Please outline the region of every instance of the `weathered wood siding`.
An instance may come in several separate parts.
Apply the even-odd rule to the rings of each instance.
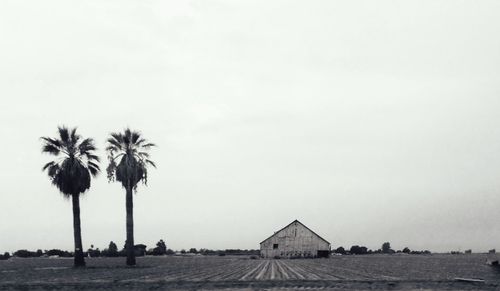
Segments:
[[[298,221],[294,221],[289,225],[261,243],[260,252],[261,250],[261,256],[266,258],[281,257],[316,257],[319,251],[330,251],[330,244],[319,236],[310,230]],[[273,247],[277,244],[277,248]]]

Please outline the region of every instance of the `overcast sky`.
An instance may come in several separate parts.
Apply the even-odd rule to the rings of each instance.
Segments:
[[[338,247],[359,244],[375,249],[388,240],[394,248],[429,249],[433,251],[465,250],[482,251],[500,247],[500,1],[491,1],[187,1],[0,1],[0,127],[2,158],[0,165],[0,252],[21,249],[73,249],[71,200],[64,199],[40,168],[52,158],[41,154],[40,136],[56,136],[57,125],[77,126],[81,135],[94,138],[105,162],[104,143],[109,133],[129,126],[159,145],[151,154],[159,169],[151,171],[148,187],[139,186],[135,201],[135,241],[152,247],[163,238],[169,248],[259,248],[259,242],[296,218]],[[121,247],[125,240],[125,192],[118,183],[108,183],[104,172],[94,182],[81,201],[82,233],[85,250],[93,244],[103,250],[112,239]]]

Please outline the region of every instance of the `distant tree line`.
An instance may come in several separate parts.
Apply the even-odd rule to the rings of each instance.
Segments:
[[[456,255],[463,254],[472,254],[472,250],[470,249],[466,250],[464,252],[458,251],[450,251],[450,254]],[[490,250],[487,252],[491,253],[495,253],[495,252],[494,248],[493,250]]]
[[[163,255],[171,255],[175,253],[173,250],[167,248],[165,242],[161,239],[156,245],[156,247],[148,249],[146,245],[142,244],[138,244],[134,245],[134,255],[137,257],[148,255],[158,256]],[[101,251],[99,248],[94,249],[93,246],[87,251],[87,257],[126,257],[127,253],[126,242],[123,249],[119,250],[116,244],[112,240],[108,246],[109,247]]]
[[[157,242],[155,247],[148,249],[146,245],[142,244],[136,244],[134,247],[134,253],[136,257],[148,255],[149,256],[154,256],[173,255],[177,253],[184,255],[185,254],[192,254],[220,256],[231,255],[253,255],[258,256],[260,252],[259,250],[236,249],[212,250],[203,248],[199,250],[195,248],[190,248],[187,252],[184,248],[178,252],[168,248],[164,240],[162,239]],[[122,249],[119,249],[115,242],[111,241],[106,249],[101,250],[93,245],[87,251],[82,253],[86,257],[127,257],[126,242]],[[74,252],[72,252],[56,249],[31,251],[24,249],[13,252],[12,256],[21,258],[40,257],[51,257],[55,256],[60,257],[74,257]],[[10,253],[7,252],[0,256],[0,260],[5,260],[11,257]]]
[[[6,252],[2,255],[0,255],[0,260],[6,260],[13,256],[22,258],[37,257],[43,257],[43,256],[47,257],[51,256],[68,257],[73,257],[75,253],[57,249],[45,250],[38,249],[37,251],[30,251],[25,249],[21,249],[16,251],[12,253],[12,255],[8,252]]]
[[[260,250],[252,249],[235,249],[215,250],[205,249],[201,249],[200,248],[199,253],[203,255],[216,255],[220,256],[231,255],[248,255],[252,256],[253,255],[257,256],[260,255]]]
[[[417,254],[431,254],[431,252],[427,250],[420,251],[410,250],[407,246],[401,250],[396,251],[392,249],[389,242],[384,242],[380,249],[374,250],[369,249],[364,246],[354,245],[348,250],[341,246],[334,250],[333,253],[344,255],[353,255],[376,254],[392,254],[396,253]]]

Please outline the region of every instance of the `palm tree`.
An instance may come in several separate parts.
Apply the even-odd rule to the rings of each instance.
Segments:
[[[133,131],[127,128],[123,133],[111,133],[111,137],[107,141],[108,144],[106,150],[108,153],[109,164],[107,168],[107,172],[109,181],[118,180],[126,190],[126,250],[127,256],[126,265],[136,265],[134,247],[134,234],[133,211],[133,200],[132,191],[137,190],[137,186],[140,181],[147,185],[147,169],[149,165],[156,167],[155,163],[149,159],[149,155],[148,150],[155,145],[145,140],[139,132]]]
[[[70,129],[63,126],[58,128],[59,138],[41,137],[43,141],[42,152],[50,154],[58,158],[48,163],[43,167],[43,171],[47,171],[53,185],[57,187],[66,198],[72,197],[73,213],[74,243],[75,245],[74,266],[79,267],[85,266],[82,243],[80,220],[80,211],[79,196],[91,187],[91,176],[95,177],[100,171],[98,164],[100,159],[93,153],[96,149],[93,139],[89,138],[82,140],[81,136],[76,133],[76,128]]]

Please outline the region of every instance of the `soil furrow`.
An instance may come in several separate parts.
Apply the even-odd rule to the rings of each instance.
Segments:
[[[269,259],[264,266],[260,271],[255,278],[257,280],[261,280],[266,272],[270,263]]]
[[[294,269],[296,268],[291,267],[288,262],[283,261],[283,265],[286,266],[291,273],[295,275],[296,278],[294,279],[304,279],[305,277],[301,274]]]
[[[282,265],[281,261],[276,261],[276,264],[279,270],[280,275],[281,273],[280,279],[289,279],[290,277],[286,271],[284,269]]]
[[[263,262],[262,262],[256,267],[249,272],[245,274],[245,275],[240,278],[240,280],[247,280],[249,278],[260,269],[265,262],[264,260]]]

